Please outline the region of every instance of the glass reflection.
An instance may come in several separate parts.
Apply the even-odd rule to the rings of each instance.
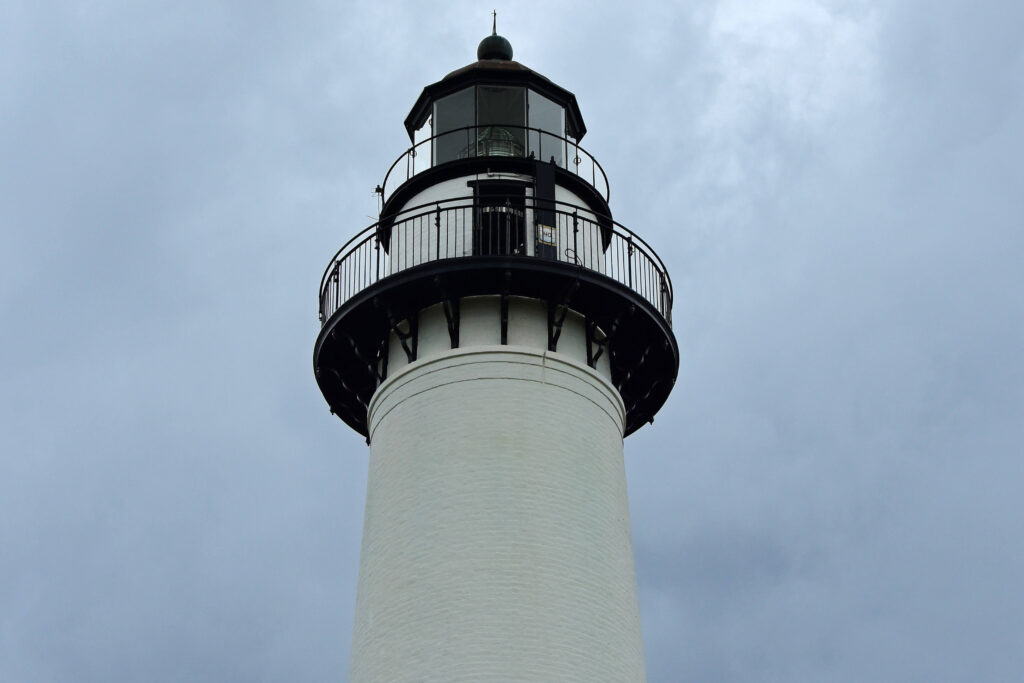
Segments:
[[[564,128],[564,109],[554,102],[531,90],[529,94],[528,107],[528,124],[530,128],[540,129],[540,131],[533,130],[529,131],[529,151],[533,153],[536,158],[545,161],[553,160],[559,166],[564,166],[565,155]]]
[[[491,86],[480,85],[463,90],[439,99],[434,103],[432,117],[432,165],[477,156],[500,156],[533,157],[565,167],[569,153],[565,136],[565,113],[563,108],[553,101],[535,92],[519,87]]]
[[[433,163],[438,164],[460,158],[467,145],[472,144],[474,134],[472,130],[465,128],[475,126],[475,97],[474,88],[469,88],[439,99],[435,102],[432,121],[434,138],[433,147]]]
[[[525,89],[519,88],[492,86],[477,86],[477,122],[478,128],[476,137],[475,154],[482,156],[526,156],[524,130],[526,115]]]

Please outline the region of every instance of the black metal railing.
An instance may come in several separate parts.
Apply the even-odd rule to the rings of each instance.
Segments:
[[[599,216],[584,208],[554,201],[520,197],[459,198],[410,208],[366,228],[347,242],[336,254],[326,269],[321,281],[319,308],[321,322],[325,323],[342,304],[363,290],[392,275],[421,264],[473,256],[509,256],[527,259],[548,259],[599,273],[629,288],[651,303],[670,325],[673,296],[671,281],[666,268],[654,251],[637,235],[608,217]]]
[[[537,128],[502,124],[459,128],[426,138],[405,151],[390,167],[380,187],[381,196],[385,202],[397,187],[417,174],[445,162],[474,157],[531,157],[544,161],[554,160],[556,165],[575,174],[592,185],[607,202],[610,198],[610,187],[606,176],[598,161],[574,140]]]

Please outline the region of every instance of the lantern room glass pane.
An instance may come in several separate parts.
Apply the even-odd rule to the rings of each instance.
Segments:
[[[525,136],[526,114],[526,97],[524,88],[492,86],[477,86],[477,119],[476,154],[483,156],[526,156]]]
[[[533,130],[529,131],[529,146],[528,153],[532,152],[537,159],[544,161],[550,161],[553,157],[556,164],[564,167],[565,151],[565,142],[564,109],[553,101],[531,90],[529,94],[528,107],[528,127],[538,129],[543,132]]]
[[[471,129],[475,122],[475,105],[474,88],[471,87],[439,99],[434,104],[432,122],[433,133],[435,137],[433,145],[433,161],[435,165],[467,156],[466,151],[472,149],[475,143],[475,131]]]

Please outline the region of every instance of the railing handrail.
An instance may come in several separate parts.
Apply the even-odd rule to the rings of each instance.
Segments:
[[[344,260],[342,254],[353,245],[357,246],[371,236],[377,234],[382,224],[391,225],[401,222],[410,221],[432,214],[440,208],[444,210],[472,208],[490,205],[480,202],[478,197],[469,195],[428,202],[409,207],[384,217],[360,231],[343,244],[331,258],[322,276],[319,292],[322,298],[330,275],[336,264]],[[673,288],[667,268],[652,247],[637,234],[608,215],[598,213],[589,208],[558,200],[540,200],[527,196],[527,208],[534,209],[539,201],[549,205],[570,207],[572,211],[552,209],[555,213],[570,216],[575,212],[581,211],[587,216],[593,216],[595,222],[608,227],[613,235],[618,234],[632,243],[634,247],[639,247],[650,258],[657,269],[665,279],[666,287],[671,301],[673,297]]]
[[[506,244],[495,248],[490,236],[485,247],[481,241],[479,252],[476,240],[500,227],[477,222],[476,212],[500,205],[501,197],[489,197],[487,203],[471,196],[445,199],[408,208],[371,225],[350,238],[330,261],[322,275],[319,293],[319,313],[323,325],[346,302],[373,285],[417,265],[482,255],[511,256],[517,259],[552,259],[565,265],[597,273],[626,287],[650,303],[671,326],[671,311],[674,295],[671,281],[664,263],[643,239],[611,218],[567,202],[523,197],[511,198],[525,210],[549,212],[555,242],[545,242],[535,235],[532,244],[527,222],[519,223],[516,233],[504,232]],[[386,250],[382,250],[382,226],[391,231],[391,242]],[[473,243],[472,253],[466,250],[467,240]],[[463,242],[462,252],[457,248],[460,235]],[[560,247],[552,253],[545,244]],[[442,255],[442,234],[446,246]]]
[[[502,128],[534,132],[565,142],[567,156],[570,146],[576,152],[575,165],[578,171],[572,171],[569,167],[569,159],[564,159],[564,168],[585,180],[587,179],[578,173],[580,152],[594,165],[595,172],[590,183],[603,197],[606,202],[610,201],[610,185],[603,168],[595,157],[573,139],[540,128],[510,124],[480,124],[453,129],[428,137],[405,150],[390,166],[380,186],[381,200],[386,203],[388,196],[388,182],[392,173],[403,160],[415,159],[417,155],[417,148],[430,143],[440,138],[461,132],[486,128]],[[403,183],[422,171],[415,171],[415,161],[413,161],[411,170],[407,162],[406,177]],[[599,172],[604,186],[603,193],[596,183],[597,172]],[[520,158],[529,158],[529,149],[526,155]],[[434,167],[435,163],[431,160],[430,168]]]

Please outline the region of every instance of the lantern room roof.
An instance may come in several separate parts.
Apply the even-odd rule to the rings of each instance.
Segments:
[[[473,63],[451,72],[439,81],[425,87],[404,122],[410,139],[415,141],[414,132],[422,127],[430,115],[434,101],[470,86],[479,84],[488,85],[503,85],[528,87],[565,108],[566,132],[578,141],[586,134],[586,128],[575,95],[547,78],[516,61],[501,59],[481,59]]]

